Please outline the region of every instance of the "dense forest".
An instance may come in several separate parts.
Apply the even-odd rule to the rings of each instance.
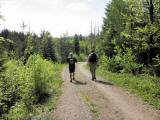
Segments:
[[[160,86],[159,75],[160,77],[160,0],[113,0],[108,4],[106,6],[105,11],[105,15],[101,32],[96,34],[96,26],[93,31],[91,26],[91,35],[85,36],[76,33],[75,36],[68,36],[65,34],[60,38],[55,38],[47,31],[42,31],[40,35],[33,33],[12,31],[5,29],[0,32],[0,116],[4,118],[14,117],[11,119],[17,119],[17,117],[26,118],[29,113],[35,110],[35,106],[45,102],[56,90],[56,87],[61,85],[60,79],[57,84],[56,82],[57,78],[55,73],[58,72],[59,75],[68,56],[69,52],[73,52],[78,59],[78,61],[86,61],[86,57],[89,53],[91,49],[95,49],[99,57],[99,65],[102,66],[104,71],[109,71],[115,73],[125,73],[132,74],[135,76],[145,74],[156,78],[155,83]],[[157,89],[155,95],[160,95],[159,89]],[[55,86],[50,85],[55,83]]]
[[[110,4],[106,4],[104,22],[102,30],[100,36],[95,37],[97,38],[96,48],[100,56],[100,70],[98,71],[100,75],[105,76],[106,79],[110,79],[116,84],[132,92],[137,94],[146,101],[150,104],[155,106],[156,108],[160,108],[160,82],[159,78],[160,74],[160,0],[111,0]]]
[[[106,6],[106,11],[104,21],[103,29],[101,33],[101,35],[99,39],[100,44],[98,48],[97,49],[100,53],[107,57],[107,68],[109,71],[116,72],[129,72],[134,74],[134,75],[142,73],[144,73],[152,75],[160,76],[160,55],[159,57],[160,49],[160,4],[159,0],[139,0],[141,1],[135,0],[112,0],[112,2]]]

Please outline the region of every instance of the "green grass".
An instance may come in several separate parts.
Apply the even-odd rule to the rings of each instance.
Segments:
[[[158,109],[160,109],[160,83],[159,78],[157,78],[147,75],[141,75],[135,76],[131,74],[123,73],[114,73],[107,71],[102,68],[99,67],[97,71],[97,74],[103,77],[108,80],[112,81],[115,85],[120,86],[126,89],[131,92],[136,94],[143,98],[143,100],[147,102],[151,105],[152,105]]]
[[[90,96],[86,95],[82,95],[82,97],[85,102],[89,108],[90,112],[91,111],[93,115],[93,120],[97,120],[99,117],[99,113],[97,107],[97,105],[93,103],[93,102]]]

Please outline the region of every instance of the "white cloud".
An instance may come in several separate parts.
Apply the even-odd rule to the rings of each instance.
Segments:
[[[66,8],[70,10],[77,11],[87,11],[88,9],[88,7],[85,2],[76,2],[74,3],[70,3]]]
[[[102,18],[104,14],[104,9],[105,5],[108,0],[103,1],[101,0],[0,0],[1,6],[0,11],[7,21],[1,22],[1,28],[7,28],[11,30],[21,30],[20,25],[23,21],[29,26],[31,27],[31,31],[38,33],[43,29],[49,30],[54,36],[61,36],[59,35],[65,32],[68,31],[69,35],[72,35],[76,33],[89,34],[90,30],[90,25],[91,21],[95,21],[101,25],[102,23]]]

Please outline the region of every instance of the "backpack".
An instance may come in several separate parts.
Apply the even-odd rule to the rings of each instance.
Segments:
[[[91,53],[89,56],[89,62],[97,62],[97,57],[96,53]]]
[[[69,58],[69,63],[70,65],[74,65],[75,63],[75,59],[73,58]]]

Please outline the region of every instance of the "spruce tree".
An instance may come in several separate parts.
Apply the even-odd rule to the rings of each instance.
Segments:
[[[56,59],[54,47],[52,40],[52,39],[53,38],[49,37],[46,44],[45,43],[44,50],[44,57],[48,59],[51,59],[52,61],[56,61]]]
[[[80,47],[79,38],[77,34],[75,34],[74,38],[74,42],[75,52],[78,56],[80,53]]]

